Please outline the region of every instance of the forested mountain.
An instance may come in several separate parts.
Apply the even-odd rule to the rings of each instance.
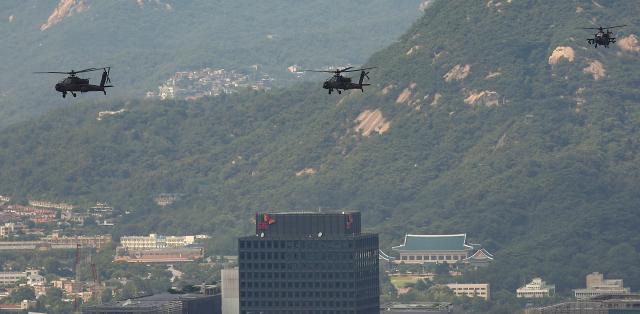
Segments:
[[[9,0],[0,2],[0,37],[4,38],[0,50],[2,61],[0,83],[0,126],[80,100],[63,99],[52,89],[59,77],[51,75],[32,75],[33,71],[66,71],[92,67],[113,66],[112,81],[117,87],[110,90],[111,95],[143,97],[148,90],[157,91],[157,86],[177,71],[195,70],[206,67],[242,70],[257,64],[261,69],[277,79],[276,85],[285,86],[296,77],[287,72],[287,67],[296,64],[305,67],[324,67],[332,65],[357,64],[364,62],[373,52],[389,44],[410,26],[419,15],[420,0],[387,1],[383,0],[328,1],[292,0],[259,1],[237,0],[123,0],[117,1],[75,0],[42,1],[38,0]],[[96,98],[103,95],[86,94],[81,98]],[[88,75],[95,83],[100,74]]]
[[[583,285],[584,275],[595,270],[622,279],[635,290],[640,289],[640,243],[638,205],[640,201],[640,128],[638,44],[635,25],[620,31],[618,43],[608,49],[588,47],[581,27],[612,23],[633,25],[640,13],[640,4],[630,1],[489,1],[437,0],[397,42],[374,54],[366,64],[379,67],[371,75],[371,89],[328,96],[318,83],[307,83],[290,88],[205,99],[193,102],[125,101],[84,102],[5,129],[0,136],[0,193],[86,201],[105,200],[135,211],[131,220],[118,227],[120,232],[209,232],[229,250],[235,236],[250,232],[252,213],[263,210],[338,209],[362,210],[366,229],[380,233],[383,251],[399,243],[405,233],[468,233],[471,242],[484,244],[497,259],[490,268],[471,274],[469,279],[491,282],[493,290],[512,289],[534,276],[541,276],[564,292]],[[164,209],[153,205],[152,197],[162,192],[183,194],[181,201]],[[95,120],[99,111],[124,109],[122,113]]]

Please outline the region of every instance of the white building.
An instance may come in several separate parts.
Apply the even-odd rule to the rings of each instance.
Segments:
[[[232,269],[222,269],[221,272],[222,289],[221,293],[222,303],[222,314],[239,314],[239,270],[237,267]]]
[[[488,301],[490,298],[490,285],[485,283],[481,284],[464,284],[454,283],[452,284],[447,284],[447,287],[453,291],[456,296],[466,296],[472,298],[476,297],[481,298]]]
[[[626,295],[631,293],[630,288],[624,286],[622,279],[604,279],[603,274],[596,272],[586,275],[586,288],[582,289],[575,289],[574,291],[576,299],[580,300],[584,300],[603,295]]]
[[[23,281],[29,285],[40,284],[44,283],[45,281],[44,277],[39,274],[39,270],[29,269],[23,272],[0,272],[0,286],[5,286],[14,285],[19,282]]]
[[[529,283],[524,286],[517,289],[517,298],[542,298],[552,296],[555,292],[555,285],[550,285],[548,284],[540,278],[533,278],[533,280]]]
[[[139,250],[157,249],[166,248],[175,248],[184,247],[195,243],[196,236],[192,235],[182,236],[167,236],[155,234],[151,234],[148,236],[124,236],[120,238],[121,246],[128,249]]]

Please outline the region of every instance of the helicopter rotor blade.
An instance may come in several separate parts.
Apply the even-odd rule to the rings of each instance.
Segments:
[[[307,72],[311,72],[328,73],[336,73],[336,72],[334,69],[333,71],[327,70],[303,70],[301,71]]]
[[[624,25],[620,25],[614,26],[604,27],[603,29],[619,28],[627,26],[625,23]]]
[[[78,73],[82,73],[94,71],[101,70],[101,68],[90,68],[86,69],[78,71],[73,71],[71,72]]]
[[[355,72],[367,70],[377,68],[375,67],[366,67],[368,68],[352,69],[354,70],[342,71],[343,72]]]
[[[48,72],[32,72],[35,74],[69,74],[72,72],[61,72],[52,71]]]

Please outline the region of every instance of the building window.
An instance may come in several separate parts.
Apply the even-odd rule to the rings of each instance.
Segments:
[[[414,260],[415,258],[415,256],[409,256],[409,260]]]
[[[405,255],[401,256],[401,260],[407,260],[407,256],[403,256]]]

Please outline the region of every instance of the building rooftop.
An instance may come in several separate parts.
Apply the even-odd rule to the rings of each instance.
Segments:
[[[263,237],[296,236],[315,238],[337,237],[349,235],[359,235],[361,231],[361,217],[359,212],[331,212],[327,213],[309,212],[293,212],[283,213],[273,212],[271,213],[256,213],[256,235]]]
[[[407,234],[405,237],[404,244],[393,247],[394,250],[403,251],[463,251],[472,249],[472,247],[466,244],[466,234],[436,235],[417,235]]]
[[[103,307],[108,308],[120,307],[127,308],[146,308],[153,307],[165,304],[170,302],[181,301],[186,301],[207,298],[211,298],[211,295],[197,294],[175,294],[163,293],[154,295],[146,296],[113,302],[96,306],[94,308],[99,308]]]

